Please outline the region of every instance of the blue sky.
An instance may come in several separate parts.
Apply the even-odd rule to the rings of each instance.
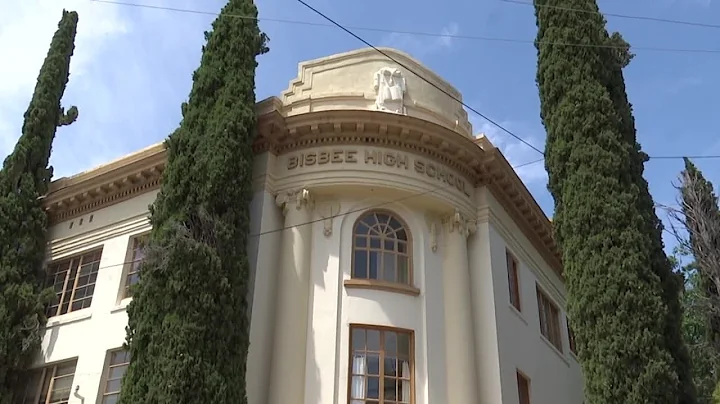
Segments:
[[[80,12],[79,31],[64,105],[78,105],[81,114],[75,125],[58,130],[52,160],[57,178],[88,169],[164,139],[180,120],[180,105],[190,90],[192,72],[199,64],[204,29],[208,28],[214,16],[125,6],[81,0],[25,0],[4,8],[0,18],[0,52],[9,63],[0,64],[0,152],[7,155],[17,139],[36,77],[63,7]],[[362,30],[355,32],[372,44],[395,47],[411,54],[462,91],[464,101],[542,150],[545,136],[539,117],[539,102],[535,80],[536,52],[531,42],[536,30],[532,7],[495,0],[460,1],[398,0],[391,2],[375,0],[353,1],[307,0],[311,4],[343,25],[394,31],[438,33],[437,37]],[[608,17],[610,30],[619,30],[635,48],[636,57],[625,72],[629,96],[634,105],[640,141],[650,156],[720,154],[719,126],[720,77],[717,73],[720,62],[720,29]],[[365,46],[327,22],[294,0],[258,0],[262,28],[270,37],[270,52],[260,58],[257,82],[257,99],[280,94],[296,74],[298,62]],[[720,24],[719,0],[606,0],[599,3],[603,12]],[[657,204],[675,204],[676,193],[672,185],[682,167],[682,160],[653,160],[646,164],[646,176]],[[475,132],[485,132],[513,164],[527,163],[541,156],[470,112]],[[546,213],[551,214],[553,202],[547,191],[543,163],[523,167],[519,173]],[[212,12],[218,12],[224,0],[126,0],[136,3]],[[710,179],[720,183],[720,158],[695,161]],[[714,53],[646,50],[642,48],[719,49]],[[513,39],[519,42],[465,39],[456,36],[469,36]],[[308,25],[271,20],[288,20],[322,24]]]

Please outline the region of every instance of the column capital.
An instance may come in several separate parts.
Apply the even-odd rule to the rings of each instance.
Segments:
[[[289,210],[294,207],[297,211],[303,208],[313,209],[314,205],[314,201],[310,192],[305,188],[298,189],[280,192],[276,197],[275,201],[278,206],[283,210],[283,214],[287,214]]]
[[[456,232],[465,237],[467,237],[475,232],[477,227],[477,219],[469,219],[458,210],[456,209],[454,213],[443,218],[442,221],[443,227],[446,233],[449,234]]]

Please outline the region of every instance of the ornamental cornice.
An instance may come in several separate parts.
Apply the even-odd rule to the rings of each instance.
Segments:
[[[410,152],[430,158],[456,170],[475,186],[484,184],[505,207],[513,219],[558,274],[562,277],[559,252],[553,240],[551,223],[500,151],[484,138],[473,140],[443,126],[409,116],[369,110],[329,110],[286,116],[281,101],[274,96],[258,103],[256,107],[258,114],[257,132],[253,148],[256,154],[268,152],[277,156],[301,149],[336,145],[373,145]],[[159,143],[87,172],[54,181],[44,202],[52,224],[71,219],[87,212],[97,210],[159,188],[166,161],[166,151],[163,143]]]

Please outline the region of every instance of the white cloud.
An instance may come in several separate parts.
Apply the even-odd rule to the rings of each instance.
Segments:
[[[31,98],[39,70],[47,54],[52,37],[57,28],[63,8],[79,12],[79,20],[74,55],[71,61],[71,76],[73,81],[80,80],[88,75],[88,71],[98,53],[109,40],[128,33],[129,25],[120,16],[116,8],[104,7],[100,4],[87,1],[73,0],[54,1],[32,0],[25,0],[5,9],[0,15],[0,51],[9,63],[0,63],[0,77],[4,78],[0,83],[0,152],[4,155],[10,152],[19,136],[22,123],[22,116]],[[97,95],[103,95],[101,89]]]
[[[514,138],[494,125],[471,113],[470,118],[475,135],[484,134],[491,142],[495,146],[500,149],[504,156],[513,167],[520,166],[514,170],[528,187],[532,185],[547,183],[548,177],[542,161],[531,164],[526,163],[534,162],[542,158],[538,152],[527,145]],[[544,138],[531,132],[527,125],[518,122],[510,121],[498,122],[506,128],[527,142],[543,151]]]
[[[452,22],[441,29],[440,35],[431,40],[426,37],[422,37],[403,33],[391,33],[384,37],[380,42],[380,46],[395,48],[406,52],[412,56],[419,58],[425,56],[441,51],[451,49],[454,44],[454,36],[458,35],[460,30],[458,23]]]
[[[57,131],[51,159],[56,178],[86,170],[161,140],[175,128],[180,118],[179,105],[186,98],[191,82],[191,73],[198,65],[204,32],[208,27],[214,16],[183,13],[154,9],[147,9],[81,0],[24,0],[0,13],[0,51],[10,63],[0,63],[0,124],[0,155],[6,155],[11,151],[21,132],[23,116],[33,92],[38,73],[64,8],[79,12],[79,21],[74,54],[71,61],[70,78],[63,100],[63,106],[77,105],[80,112],[78,121]],[[144,0],[143,4],[172,6],[179,8],[220,10],[220,0],[204,2],[200,8],[196,0]]]

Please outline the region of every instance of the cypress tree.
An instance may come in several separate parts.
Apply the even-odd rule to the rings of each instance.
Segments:
[[[659,277],[662,289],[662,298],[667,310],[664,330],[665,346],[673,358],[673,365],[679,380],[679,394],[678,399],[680,404],[696,404],[696,388],[693,382],[691,357],[682,335],[683,311],[680,295],[684,287],[684,276],[674,271],[672,262],[665,253],[662,235],[664,228],[654,209],[655,204],[650,194],[648,182],[643,178],[644,164],[649,158],[642,150],[638,142],[632,107],[627,95],[622,69],[629,64],[633,56],[629,51],[629,44],[617,33],[613,33],[608,44],[615,47],[608,50],[612,57],[607,60],[611,73],[608,89],[618,115],[620,127],[626,141],[634,147],[636,153],[631,153],[635,183],[640,193],[636,203],[645,220],[645,232],[652,242],[651,259],[651,268]]]
[[[623,403],[692,403],[692,391],[685,394],[680,386],[687,374],[681,368],[682,352],[675,352],[667,343],[679,334],[679,323],[671,323],[674,313],[667,308],[674,302],[669,290],[677,279],[671,275],[653,219],[652,200],[642,177],[643,164],[646,159],[635,139],[631,108],[626,98],[621,69],[628,63],[631,57],[619,36],[610,37],[605,28],[605,21],[594,1],[553,0],[536,2],[538,65],[537,79],[541,103],[541,116],[547,132],[546,167],[549,174],[549,189],[557,205],[553,220],[556,239],[561,250],[568,293],[567,304],[577,341],[578,353],[584,374],[586,402],[590,404]],[[572,13],[568,8],[586,10]],[[586,46],[567,46],[568,42]]]
[[[206,32],[200,67],[193,73],[193,85],[187,102],[182,105],[183,118],[179,127],[166,141],[168,160],[158,198],[150,208],[152,228],[140,280],[128,309],[127,345],[132,359],[123,381],[120,402],[125,404],[246,403],[245,375],[249,336],[248,280],[249,274],[247,251],[253,154],[252,147],[256,126],[254,83],[257,56],[267,51],[266,37],[260,30],[255,19],[233,18],[238,15],[256,18],[257,10],[252,0],[230,0],[213,23],[211,32]]]
[[[18,387],[23,370],[30,366],[41,344],[41,331],[46,322],[44,307],[54,296],[53,291],[44,288],[45,275],[43,269],[46,245],[47,216],[42,204],[42,197],[47,194],[52,175],[52,167],[48,167],[52,144],[58,126],[71,124],[77,117],[77,108],[73,107],[66,112],[60,105],[69,76],[70,59],[73,53],[78,17],[77,13],[63,10],[62,18],[52,39],[49,51],[41,68],[33,96],[24,117],[21,135],[14,149],[7,157],[0,172],[0,404],[10,404],[13,389]]]

